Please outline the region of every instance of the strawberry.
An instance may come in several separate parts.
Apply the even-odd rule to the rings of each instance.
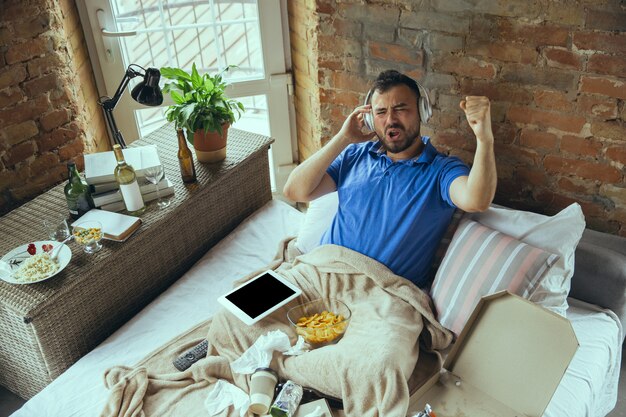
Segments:
[[[31,255],[35,255],[36,251],[36,247],[35,244],[31,243],[29,245],[28,243],[27,252]]]
[[[53,247],[53,245],[51,244],[43,244],[42,247],[43,251],[47,252],[47,253],[52,251]]]

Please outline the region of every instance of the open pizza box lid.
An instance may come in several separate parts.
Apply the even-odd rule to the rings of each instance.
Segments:
[[[437,417],[515,417],[541,417],[553,395],[578,347],[578,342],[570,322],[565,318],[527,300],[506,291],[502,291],[482,298],[476,307],[445,361],[441,372],[433,376],[410,397],[409,412],[422,411],[428,402]]]

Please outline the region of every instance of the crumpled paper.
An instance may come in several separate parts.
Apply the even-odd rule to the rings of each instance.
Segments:
[[[308,346],[305,346],[305,340],[300,336],[292,347],[289,340],[289,336],[281,330],[273,330],[259,337],[252,346],[245,351],[238,359],[231,363],[231,368],[233,372],[241,374],[253,374],[257,368],[269,367],[274,351],[278,351],[285,355],[289,355],[296,356],[308,352]]]
[[[217,415],[227,408],[232,405],[235,410],[239,410],[240,417],[246,417],[250,403],[249,395],[244,391],[236,386],[224,380],[218,380],[214,387],[209,393],[204,404],[207,411],[210,416]]]

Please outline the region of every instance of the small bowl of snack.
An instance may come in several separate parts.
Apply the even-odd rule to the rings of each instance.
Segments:
[[[338,342],[343,336],[348,326],[351,316],[351,311],[345,303],[336,299],[317,299],[292,308],[288,311],[287,316],[290,323],[294,328],[297,334],[303,337],[308,344],[315,348],[320,347]]]
[[[74,226],[73,231],[74,241],[83,247],[85,253],[91,254],[97,252],[102,248],[102,244],[100,242],[103,236],[101,223],[96,221],[85,221]]]

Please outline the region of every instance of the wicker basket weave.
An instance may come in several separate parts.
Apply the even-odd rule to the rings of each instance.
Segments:
[[[11,285],[0,280],[0,384],[25,399],[30,398],[127,321],[186,272],[203,254],[231,231],[243,220],[271,199],[267,148],[273,142],[271,138],[230,128],[226,160],[216,164],[200,164],[196,161],[197,183],[186,185],[182,182],[178,165],[176,133],[171,125],[167,125],[132,145],[157,144],[166,175],[175,186],[175,194],[169,207],[160,211],[152,203],[142,216],[143,225],[124,243],[105,241],[103,249],[94,255],[87,255],[75,244],[71,244],[72,260],[65,270],[52,279],[31,285]],[[0,218],[0,255],[22,244],[46,239],[41,220],[53,214],[68,213],[61,184]]]

